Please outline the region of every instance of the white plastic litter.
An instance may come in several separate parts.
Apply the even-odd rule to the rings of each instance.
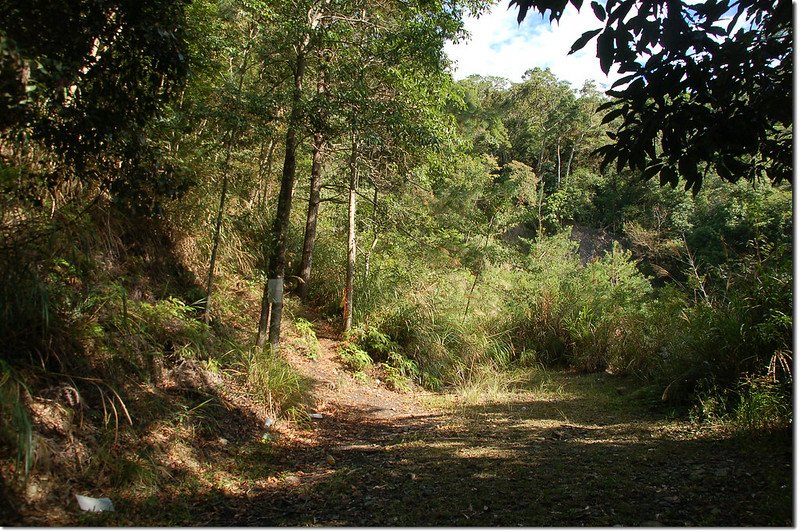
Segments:
[[[108,498],[100,498],[98,499],[86,496],[78,495],[76,493],[76,498],[81,509],[85,511],[95,512],[114,511],[114,507],[112,501]]]
[[[269,418],[269,417],[265,419],[264,427],[265,429],[269,429],[274,423],[275,422],[273,418]]]
[[[311,413],[310,416],[311,418],[316,419],[321,419],[323,418],[323,414],[319,413]]]

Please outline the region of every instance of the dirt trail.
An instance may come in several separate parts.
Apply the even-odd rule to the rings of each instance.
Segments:
[[[149,451],[167,476],[156,491],[145,486],[114,494],[117,513],[86,514],[73,509],[58,519],[47,518],[45,524],[128,526],[657,526],[793,526],[792,434],[731,434],[670,421],[645,409],[633,383],[608,374],[535,373],[513,390],[476,405],[460,405],[454,398],[415,391],[409,395],[393,392],[374,379],[360,383],[340,365],[336,355],[337,337],[324,323],[316,322],[321,348],[316,361],[287,351],[287,359],[312,382],[313,409],[323,416],[301,426],[278,422],[265,434],[261,417],[246,403],[226,411],[219,432],[178,434],[173,430]],[[164,462],[162,447],[175,454]],[[38,523],[34,512],[24,522]]]
[[[358,413],[359,418],[364,417],[371,419],[391,419],[421,416],[430,413],[415,400],[423,392],[417,389],[414,394],[399,393],[389,389],[374,376],[370,376],[368,382],[358,382],[338,361],[337,348],[341,341],[331,325],[321,321],[316,323],[320,348],[316,358],[311,359],[296,352],[287,351],[285,355],[291,364],[312,383],[317,412],[329,417],[339,414]]]
[[[202,524],[250,526],[290,525],[357,526],[585,526],[683,526],[792,525],[792,460],[790,435],[781,440],[735,437],[664,421],[632,407],[626,382],[609,375],[554,374],[488,403],[440,411],[421,405],[414,395],[394,393],[377,382],[357,383],[338,363],[335,355],[336,339],[322,331],[320,359],[292,359],[297,368],[314,380],[318,411],[324,415],[306,430],[287,433],[273,445],[274,482],[231,501]]]

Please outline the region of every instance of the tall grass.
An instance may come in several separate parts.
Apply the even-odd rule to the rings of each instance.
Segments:
[[[0,358],[0,436],[16,453],[16,473],[23,472],[21,479],[23,483],[27,482],[33,463],[34,454],[33,429],[31,418],[26,408],[24,394],[28,392],[25,385],[8,363]]]
[[[307,406],[309,399],[310,384],[287,362],[282,358],[274,354],[268,349],[264,350],[251,349],[245,356],[248,388],[256,399],[265,405],[267,415],[274,419],[282,417],[295,421],[301,421],[308,419]]]

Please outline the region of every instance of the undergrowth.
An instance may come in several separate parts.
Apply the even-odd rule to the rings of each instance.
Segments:
[[[158,494],[170,480],[164,461],[174,451],[191,455],[197,445],[221,432],[223,427],[244,415],[229,402],[232,395],[243,393],[263,410],[265,416],[303,422],[307,417],[307,384],[284,359],[250,349],[251,334],[241,332],[240,322],[243,312],[258,296],[258,286],[246,279],[238,283],[224,261],[217,276],[221,287],[216,293],[214,318],[209,325],[202,318],[202,290],[176,257],[168,225],[120,215],[109,206],[80,214],[68,230],[59,228],[64,240],[8,244],[14,252],[0,256],[0,332],[3,338],[0,361],[0,441],[3,482],[17,506],[32,493],[46,493],[54,479],[70,478],[80,493],[103,491],[137,497]],[[297,322],[310,357],[319,346],[309,323]],[[163,444],[153,442],[160,435],[168,435]]]

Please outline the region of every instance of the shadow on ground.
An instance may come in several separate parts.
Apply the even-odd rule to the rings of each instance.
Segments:
[[[509,400],[458,409],[441,415],[371,420],[365,410],[344,410],[314,423],[306,438],[246,443],[237,450],[239,492],[218,488],[179,496],[119,501],[117,515],[79,516],[82,524],[141,525],[165,524],[164,515],[169,515],[171,525],[236,526],[629,526],[662,524],[668,526],[793,526],[792,442],[790,433],[733,435],[710,431],[699,433],[686,426],[657,422],[649,416],[605,412],[595,397],[570,395],[557,399],[537,400],[526,394]]]

